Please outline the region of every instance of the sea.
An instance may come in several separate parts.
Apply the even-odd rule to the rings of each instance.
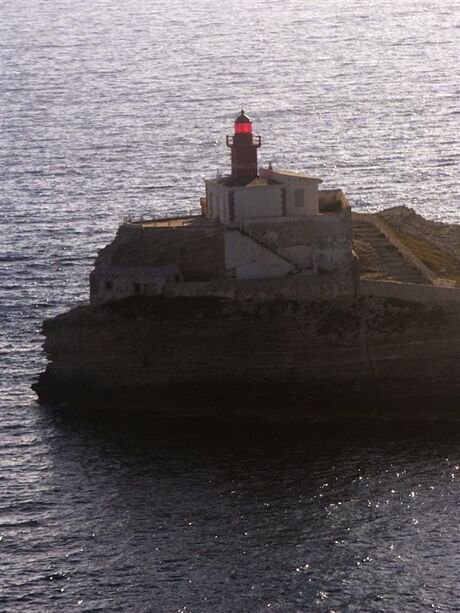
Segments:
[[[40,332],[42,321],[88,300],[88,276],[98,250],[111,241],[124,217],[198,212],[204,177],[229,172],[229,154],[224,141],[242,107],[253,118],[255,133],[262,135],[261,163],[320,175],[324,188],[343,188],[355,210],[367,212],[404,204],[432,220],[460,223],[459,185],[460,53],[460,5],[457,0],[225,0],[1,0],[0,389],[0,612],[111,612],[191,613],[326,612],[401,613],[460,611],[460,428],[458,423],[322,422],[294,424],[163,422],[130,413],[96,415],[38,405],[30,385],[46,365]]]

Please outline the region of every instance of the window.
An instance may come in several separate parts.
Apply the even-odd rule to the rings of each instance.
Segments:
[[[106,280],[105,285],[106,290],[112,290],[112,283],[111,281],[107,281]]]
[[[304,205],[304,190],[302,189],[295,189],[294,192],[294,206],[297,207],[303,207]]]
[[[141,289],[140,283],[134,283],[134,292],[139,293]]]

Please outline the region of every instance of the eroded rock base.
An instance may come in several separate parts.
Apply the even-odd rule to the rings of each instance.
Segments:
[[[50,364],[35,386],[41,402],[95,409],[148,410],[158,414],[244,416],[252,417],[319,418],[326,416],[403,417],[460,416],[460,312],[458,305],[440,306],[380,298],[307,303],[285,300],[255,303],[219,298],[175,298],[138,296],[98,306],[80,307],[44,323],[45,345]]]

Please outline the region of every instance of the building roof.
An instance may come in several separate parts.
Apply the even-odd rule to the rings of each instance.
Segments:
[[[236,118],[235,123],[252,123],[250,118],[246,115],[244,109],[242,109],[241,112],[241,114]]]
[[[269,179],[265,177],[260,176],[244,177],[234,177],[230,175],[226,176],[223,176],[219,178],[210,180],[229,187],[262,187],[270,185],[278,185],[282,183],[274,179]]]
[[[261,168],[260,172],[263,177],[268,178],[272,180],[276,180],[276,176],[283,176],[295,178],[304,179],[314,180],[318,182],[322,182],[322,179],[316,176],[282,169],[274,168]]]

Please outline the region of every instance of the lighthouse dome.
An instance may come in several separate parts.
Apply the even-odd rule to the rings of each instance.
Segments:
[[[240,133],[252,133],[252,124],[251,120],[245,113],[243,108],[240,115],[236,118],[235,123],[235,133],[239,134]]]
[[[236,118],[235,123],[251,123],[251,119],[246,115],[244,109],[242,109],[241,114]]]

